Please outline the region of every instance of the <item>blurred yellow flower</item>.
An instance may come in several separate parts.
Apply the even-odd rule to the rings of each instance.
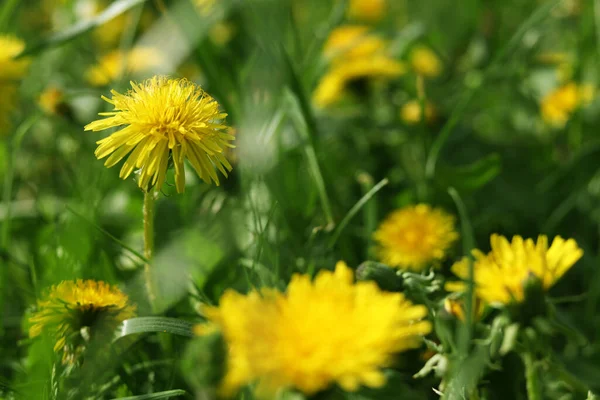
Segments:
[[[101,57],[97,65],[88,68],[86,75],[87,81],[94,86],[104,86],[114,81],[125,73],[130,73],[137,74],[145,72],[152,72],[152,70],[160,67],[164,62],[162,54],[156,49],[149,47],[136,47],[127,52],[116,50],[111,52]]]
[[[408,206],[392,212],[380,225],[374,234],[374,238],[378,244],[377,251],[380,260],[389,266],[416,271],[421,271],[429,264],[440,261],[446,256],[446,252],[459,236],[455,228],[455,218],[442,210],[425,204],[418,204],[413,206]]]
[[[225,148],[234,146],[228,142],[235,138],[226,132],[227,126],[222,123],[227,114],[220,111],[218,103],[198,86],[186,80],[157,76],[138,84],[131,82],[132,89],[124,95],[112,90],[112,99],[101,97],[114,106],[114,111],[98,114],[108,117],[88,124],[84,130],[98,131],[126,125],[124,128],[97,142],[98,146],[94,155],[99,159],[109,156],[105,163],[105,167],[112,167],[130,153],[120,172],[120,178],[125,179],[137,168],[141,169],[138,179],[138,186],[145,191],[155,186],[160,189],[165,181],[169,160],[173,162],[175,169],[175,180],[177,192],[182,193],[185,185],[184,158],[188,159],[200,178],[209,184],[213,180],[218,186],[219,180],[216,169],[226,176],[232,167],[223,154]]]
[[[466,315],[466,305],[464,299],[459,299],[447,297],[444,301],[444,310],[449,314],[461,321],[465,321]],[[473,314],[474,319],[479,319],[483,314],[484,309],[485,305],[479,298],[475,297],[472,305],[473,309],[472,316]]]
[[[565,125],[573,113],[581,106],[593,100],[594,94],[594,87],[588,84],[578,85],[574,82],[569,82],[544,96],[541,101],[541,111],[542,119],[550,125],[557,127],[561,127]]]
[[[224,22],[217,23],[210,29],[208,34],[213,43],[219,46],[223,46],[227,45],[236,34],[236,29],[234,25],[230,23]]]
[[[369,32],[369,27],[357,25],[347,25],[335,29],[330,35],[324,46],[323,52],[331,64],[326,74],[322,77],[313,94],[313,101],[317,107],[324,108],[333,104],[342,98],[349,83],[355,80],[368,78],[389,79],[402,75],[405,71],[405,66],[387,54],[388,42]]]
[[[333,30],[330,34],[324,46],[323,50],[325,57],[334,62],[344,62],[349,58],[355,58],[368,57],[375,54],[383,52],[388,45],[387,41],[376,35],[369,32],[369,27],[360,25],[344,25]]]
[[[117,288],[101,281],[87,280],[78,280],[76,281],[64,281],[52,287],[37,303],[37,309],[29,319],[31,326],[29,330],[29,336],[33,338],[38,336],[44,332],[53,336],[56,340],[54,348],[56,352],[64,352],[62,360],[68,360],[75,348],[76,344],[72,343],[74,335],[78,335],[82,328],[89,328],[91,337],[105,332],[110,334],[119,323],[135,315],[136,307],[130,304],[127,296]]]
[[[64,95],[63,91],[55,87],[49,87],[40,94],[38,101],[39,106],[45,113],[50,114],[62,114],[65,106],[64,99]]]
[[[559,236],[555,237],[550,247],[548,247],[548,238],[544,235],[540,235],[535,243],[532,239],[524,239],[520,236],[514,236],[511,243],[505,236],[494,234],[490,238],[491,250],[487,255],[478,250],[473,250],[475,291],[476,295],[485,302],[491,305],[504,305],[514,302],[522,302],[524,298],[524,288],[526,281],[532,277],[539,279],[543,288],[547,290],[555,284],[582,256],[583,252],[573,239],[565,240]],[[452,270],[457,276],[463,279],[468,279],[468,262],[466,258],[453,265]],[[447,290],[464,290],[464,284],[458,282],[447,284]]]
[[[377,22],[383,18],[387,10],[386,0],[350,0],[347,13],[349,18],[354,19],[372,22]]]
[[[418,75],[429,78],[434,78],[440,75],[442,71],[442,64],[438,56],[429,48],[422,46],[418,46],[411,51],[410,56],[410,62],[413,69]]]
[[[421,113],[422,109],[421,104],[418,100],[410,100],[401,107],[400,114],[401,119],[407,124],[412,125],[420,123],[422,118]],[[433,106],[430,102],[425,102],[425,122],[432,122],[435,118],[435,110]]]
[[[17,101],[17,81],[21,79],[25,76],[30,61],[27,58],[15,59],[25,48],[25,43],[21,40],[13,36],[0,34],[0,130],[0,134],[6,134],[11,129],[11,113],[15,110]]]
[[[204,313],[211,324],[198,326],[196,332],[201,335],[213,331],[215,325],[220,329],[228,346],[227,371],[221,386],[223,394],[230,395],[243,385],[257,381],[259,392],[271,394],[282,388],[294,388],[308,395],[315,394],[335,383],[347,391],[357,391],[361,385],[380,388],[387,381],[381,369],[391,365],[396,353],[419,346],[422,337],[431,331],[431,323],[423,320],[428,312],[423,305],[414,305],[400,293],[384,292],[372,281],[353,283],[353,272],[342,262],[338,262],[335,271],[320,271],[313,283],[308,275],[294,275],[285,294],[271,289],[244,295],[228,290],[221,298],[219,307],[207,307]]]
[[[25,58],[15,59],[25,48],[25,43],[21,40],[13,36],[5,35],[0,35],[0,82],[5,81],[13,81],[23,78],[27,70],[29,64],[29,60]]]

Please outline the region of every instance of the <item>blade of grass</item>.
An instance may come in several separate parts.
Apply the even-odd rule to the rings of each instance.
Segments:
[[[192,337],[194,336],[192,329],[194,324],[190,322],[175,318],[161,317],[139,317],[123,321],[120,330],[116,333],[115,341],[121,338],[132,334],[161,332],[173,334],[181,336]]]
[[[179,389],[174,389],[176,390],[171,390],[160,392],[149,394],[133,396],[126,397],[122,397],[111,399],[114,400],[149,400],[166,399],[174,397],[178,397],[187,394],[187,392]]]
[[[148,0],[116,0],[102,12],[93,18],[81,21],[62,31],[54,34],[43,40],[26,48],[18,57],[30,56],[45,50],[46,48],[59,46],[80,36],[101,25],[126,12],[132,8]]]
[[[384,178],[374,186],[353,206],[342,220],[336,229],[331,238],[329,244],[329,248],[332,248],[338,240],[341,233],[350,221],[370,199],[380,190],[389,183],[389,179]]]
[[[144,263],[147,263],[148,261],[144,256],[126,244],[122,241],[111,234],[107,231],[84,216],[76,211],[67,204],[66,209],[89,224],[93,226],[102,233],[104,234],[114,241],[122,247],[127,250],[138,258]]]
[[[469,353],[469,346],[471,342],[473,319],[473,314],[474,300],[473,296],[474,292],[474,272],[473,263],[469,253],[475,246],[473,231],[470,221],[468,217],[468,213],[465,205],[456,189],[449,187],[448,192],[456,206],[460,218],[462,239],[463,253],[469,259],[467,290],[465,304],[466,313],[465,322],[458,328],[463,330],[462,336],[462,340],[459,344],[459,348],[465,356]]]
[[[6,29],[7,23],[10,19],[16,7],[20,2],[19,0],[6,0],[6,1],[0,10],[0,32],[4,32]]]
[[[12,193],[12,189],[14,178],[14,168],[16,157],[18,153],[23,139],[25,135],[29,130],[38,120],[40,116],[39,114],[34,114],[20,125],[16,130],[14,135],[8,143],[6,151],[6,169],[4,179],[4,185],[2,199],[5,209],[5,214],[2,223],[0,241],[0,251],[7,254],[10,243],[12,200],[11,202]],[[7,269],[4,265],[0,270],[0,320],[3,320],[4,304],[4,300],[5,274]],[[0,338],[4,330],[2,325],[0,325]]]
[[[329,198],[327,193],[324,179],[321,171],[313,142],[311,139],[312,135],[304,115],[300,109],[299,101],[293,92],[287,89],[285,92],[289,101],[291,110],[290,115],[292,121],[301,138],[305,140],[304,148],[309,170],[314,180],[325,216],[327,225],[326,229],[333,229],[334,225],[333,216]]]
[[[483,86],[486,81],[501,63],[508,54],[516,48],[523,37],[528,30],[541,21],[559,4],[561,0],[556,0],[541,5],[518,29],[508,42],[503,46],[483,73],[478,81],[469,88],[452,112],[448,121],[444,126],[435,140],[430,149],[427,159],[425,169],[426,177],[430,179],[434,178],[436,165],[441,151],[452,133],[454,128],[461,119],[471,101]]]

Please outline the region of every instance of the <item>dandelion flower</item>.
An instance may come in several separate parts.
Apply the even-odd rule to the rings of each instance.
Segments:
[[[380,52],[384,50],[389,43],[377,35],[370,34],[368,26],[358,25],[344,25],[333,30],[330,34],[324,46],[323,51],[325,56],[333,61],[339,61],[343,62],[349,58],[353,59],[363,57],[367,57]]]
[[[155,186],[160,189],[165,180],[170,158],[175,166],[175,180],[177,192],[183,193],[185,184],[184,159],[187,158],[201,179],[208,183],[214,181],[218,186],[219,180],[215,169],[218,169],[225,177],[232,167],[223,154],[224,150],[232,145],[228,142],[235,138],[226,132],[227,126],[222,123],[227,114],[220,112],[218,103],[199,87],[189,81],[164,77],[155,77],[138,84],[131,82],[132,89],[124,95],[112,90],[112,100],[103,96],[104,100],[114,105],[114,111],[99,114],[108,118],[95,121],[86,126],[85,130],[98,131],[126,125],[122,129],[99,141],[95,154],[98,160],[109,156],[105,163],[105,167],[112,167],[129,154],[120,172],[120,177],[125,180],[136,168],[140,169],[138,180],[139,187],[146,191]]]
[[[428,314],[425,306],[412,304],[400,293],[384,292],[372,281],[353,283],[353,272],[342,262],[338,262],[335,272],[321,271],[313,281],[306,275],[294,275],[285,294],[272,290],[243,295],[228,290],[221,298],[219,307],[210,307],[204,310],[210,324],[197,327],[197,334],[211,333],[215,326],[222,332],[228,347],[227,371],[222,384],[223,394],[233,394],[240,386],[257,381],[260,392],[271,394],[282,388],[294,388],[310,396],[335,384],[347,391],[357,391],[361,385],[374,388],[383,386],[387,382],[381,369],[391,365],[396,353],[419,346],[422,336],[430,332],[431,324],[423,319]]]
[[[376,22],[382,19],[385,14],[387,7],[386,0],[350,0],[347,14],[349,18],[372,22]]]
[[[343,97],[346,87],[353,81],[361,79],[390,79],[402,75],[405,71],[404,65],[387,54],[388,43],[378,36],[370,33],[368,27],[357,25],[346,25],[332,31],[323,49],[324,54],[331,64],[328,70],[319,83],[313,94],[313,101],[319,108],[324,108],[337,102]]]
[[[573,82],[569,82],[546,95],[541,101],[541,111],[542,119],[550,125],[557,127],[563,127],[567,122],[573,113],[582,105],[588,103],[593,99],[594,93],[593,87],[589,84],[579,85]]]
[[[37,302],[37,310],[30,319],[31,326],[29,332],[30,337],[36,337],[44,332],[53,335],[56,340],[54,348],[56,352],[63,351],[65,357],[69,357],[69,353],[74,350],[73,337],[79,333],[82,328],[89,328],[92,336],[101,332],[112,332],[119,323],[135,315],[135,306],[129,304],[128,297],[117,288],[101,281],[87,280],[79,280],[75,281],[64,281],[52,287],[44,297]]]
[[[117,79],[125,73],[140,74],[138,73],[148,72],[160,67],[164,62],[162,56],[156,49],[147,47],[136,47],[129,51],[125,52],[119,50],[113,51],[101,57],[98,64],[91,66],[86,73],[86,78],[89,83],[94,86],[104,86]]]
[[[6,35],[0,35],[0,82],[13,81],[23,78],[27,70],[29,63],[29,59],[15,59],[25,48],[25,43],[21,40],[15,37]]]
[[[434,78],[440,75],[442,71],[442,63],[436,54],[429,48],[422,46],[418,46],[410,52],[410,62],[414,71],[419,75],[428,78]]]
[[[408,125],[412,125],[420,123],[422,118],[421,114],[422,110],[421,103],[417,100],[410,100],[401,107],[400,114],[401,119]],[[435,110],[433,106],[430,102],[425,102],[425,121],[430,122],[434,121],[435,115]]]
[[[382,262],[393,267],[418,271],[424,269],[430,263],[442,260],[450,246],[458,239],[458,234],[455,229],[455,221],[454,217],[437,208],[432,208],[424,203],[413,206],[408,206],[393,212],[383,221],[374,234],[374,238],[378,244],[377,251]]]
[[[540,235],[535,243],[533,239],[524,239],[520,236],[514,236],[511,243],[505,236],[494,234],[490,238],[491,250],[487,255],[478,250],[473,250],[475,292],[478,298],[491,305],[504,305],[514,302],[522,302],[524,298],[524,288],[526,281],[532,277],[538,279],[545,290],[553,286],[582,256],[583,252],[573,239],[566,240],[557,235],[548,248],[548,238],[544,235]],[[453,265],[452,270],[457,276],[463,279],[468,279],[468,259],[463,259]],[[457,284],[446,287],[450,290],[464,290],[464,285]]]
[[[318,107],[324,108],[340,100],[344,93],[346,86],[351,82],[360,79],[372,78],[375,79],[388,79],[402,75],[406,71],[403,64],[385,55],[377,55],[375,56],[350,60],[346,63],[341,63],[330,70],[322,79],[313,94],[313,100]]]
[[[24,59],[15,59],[25,48],[25,43],[21,40],[15,37],[6,35],[0,35],[0,133],[4,134],[8,132],[11,125],[11,114],[16,107],[17,99],[17,81],[25,76],[30,60]]]
[[[40,94],[39,98],[38,103],[41,109],[46,113],[50,115],[58,115],[68,113],[68,107],[63,100],[65,100],[63,91],[55,87],[49,87]]]

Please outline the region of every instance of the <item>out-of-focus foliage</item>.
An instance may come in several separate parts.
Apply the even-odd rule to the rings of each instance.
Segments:
[[[0,5],[0,287],[0,399],[84,399],[213,398],[226,367],[226,339],[219,333],[189,339],[190,325],[205,322],[202,309],[216,304],[227,289],[244,293],[267,286],[284,292],[294,273],[314,275],[341,260],[358,267],[357,280],[375,281],[383,291],[402,291],[413,303],[425,305],[433,328],[421,347],[399,354],[383,371],[387,385],[347,393],[335,386],[319,393],[314,398],[385,399],[490,399],[582,399],[600,392],[600,271],[598,263],[600,236],[600,145],[600,104],[597,94],[600,40],[599,3],[585,0],[422,0],[1,0]],[[185,164],[185,193],[179,195],[172,164],[155,205],[155,254],[151,262],[157,299],[150,305],[144,288],[142,201],[135,172],[125,182],[93,156],[98,142],[113,131],[85,132],[83,127],[113,107],[101,99],[155,75],[184,78],[199,85],[220,104],[236,146],[223,154],[234,168],[219,186],[203,183],[190,164]],[[487,255],[492,233],[536,239],[541,234],[574,239],[585,254],[552,287],[539,285],[534,272],[522,284],[518,305],[499,309],[480,304],[467,278],[464,296],[448,290],[447,283],[456,279],[450,267],[474,248]],[[139,321],[95,342],[89,320],[76,334],[88,348],[76,363],[63,363],[51,334],[27,335],[39,301],[53,285],[79,279],[94,279],[117,285],[137,307],[137,316],[159,318]],[[393,269],[381,263],[375,232],[388,214],[421,203],[455,216],[457,233],[421,272]],[[254,398],[256,391],[244,387],[237,398]],[[280,397],[301,398],[302,393],[288,389]],[[417,240],[430,237],[417,229]]]

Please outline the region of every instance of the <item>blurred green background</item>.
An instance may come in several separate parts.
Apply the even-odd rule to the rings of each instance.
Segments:
[[[142,262],[134,253],[142,251],[142,191],[94,158],[95,142],[107,135],[82,129],[108,107],[99,96],[127,90],[130,81],[163,74],[194,80],[219,101],[236,133],[232,175],[218,187],[202,183],[190,169],[185,194],[178,195],[171,184],[165,186],[157,204],[155,270],[158,295],[157,314],[198,322],[197,304],[216,301],[227,287],[243,291],[265,285],[284,288],[293,273],[313,273],[342,259],[352,266],[374,259],[372,233],[386,214],[403,205],[425,202],[459,215],[448,189],[455,188],[465,205],[477,247],[487,251],[490,233],[534,237],[541,233],[575,238],[586,255],[553,289],[554,297],[572,296],[557,307],[562,323],[545,371],[548,398],[583,399],[588,389],[600,391],[600,271],[597,260],[600,237],[600,105],[593,93],[597,85],[600,48],[600,3],[595,0],[462,0],[387,0],[382,17],[367,21],[348,15],[348,2],[341,0],[147,0],[1,0],[0,31],[24,39],[30,67],[19,82],[13,111],[0,109],[8,118],[0,128],[0,183],[2,187],[0,250],[0,398],[62,399],[52,389],[52,344],[27,338],[27,315],[44,289],[65,279],[88,278],[120,284],[138,306],[138,315],[151,315],[142,284]],[[160,334],[135,337],[107,364],[84,371],[71,398],[114,398],[177,389],[187,390],[188,398],[202,398],[181,366],[187,339]],[[404,75],[388,79],[366,77],[350,82],[343,98],[333,106],[318,107],[312,95],[329,67],[322,47],[333,29],[346,24],[361,24],[388,42],[389,56],[407,66]],[[510,356],[492,366],[474,362],[464,364],[489,399],[525,399],[522,369]],[[355,394],[352,399],[384,398],[433,399],[440,378],[411,379],[425,361],[421,350],[406,355],[384,392]],[[585,100],[570,108],[564,120],[543,114],[544,101],[562,102],[548,96],[570,83],[587,92]],[[442,66],[438,75],[422,80],[411,66],[411,51],[421,45],[432,51]],[[402,118],[403,105],[419,98],[418,114],[426,101],[435,108],[435,118]],[[464,251],[459,242],[440,271],[443,276]],[[125,61],[123,54],[139,48],[151,49]],[[352,209],[368,192],[367,201]]]

